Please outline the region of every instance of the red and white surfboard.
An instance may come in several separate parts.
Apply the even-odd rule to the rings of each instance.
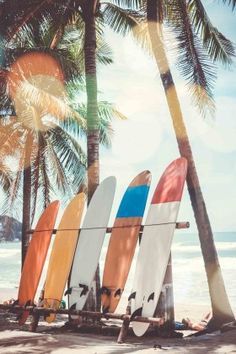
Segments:
[[[187,160],[184,158],[179,158],[171,163],[167,168],[161,178],[155,190],[148,213],[145,224],[137,260],[132,293],[130,297],[131,301],[131,313],[133,316],[137,315],[147,317],[153,316],[155,311],[162,287],[163,282],[170,253],[172,241],[184,186],[187,170]],[[132,325],[134,333],[138,336],[142,336],[146,331],[150,324],[133,321]]]

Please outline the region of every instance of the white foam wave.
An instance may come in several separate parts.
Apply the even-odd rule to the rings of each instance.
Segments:
[[[1,259],[6,258],[11,258],[11,257],[15,259],[16,255],[17,257],[20,256],[20,250],[14,249],[0,249],[0,257]]]
[[[204,266],[204,262],[202,257],[197,257],[189,259],[183,259],[175,258],[173,253],[172,261],[172,265],[173,269],[176,269],[176,272],[180,272],[187,273],[185,272],[197,273],[201,273],[203,270],[205,273]],[[234,272],[236,271],[236,257],[219,257],[219,261],[222,271],[227,270]]]
[[[201,250],[200,245],[185,245],[182,243],[173,243],[172,248],[173,251],[176,252],[180,251],[181,252],[198,252]],[[215,245],[217,250],[220,251],[236,251],[236,242],[216,242]]]

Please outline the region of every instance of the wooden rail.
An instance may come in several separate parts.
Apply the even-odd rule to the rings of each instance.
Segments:
[[[10,305],[0,304],[0,310],[6,310],[13,313],[21,313],[28,310],[31,315],[36,314],[41,315],[48,315],[52,313],[56,314],[77,315],[83,317],[94,318],[99,319],[103,318],[108,319],[117,319],[122,321],[126,320],[130,321],[131,315],[126,314],[108,313],[97,312],[77,310],[63,309],[54,309],[41,307],[29,306],[24,307],[17,305]],[[156,325],[163,325],[163,319],[159,318],[147,317],[137,316],[132,319],[132,321],[144,322],[147,323],[152,323]]]
[[[172,224],[174,223],[160,223],[162,224],[158,224],[142,225],[133,225],[123,226],[111,227],[107,227],[106,229],[106,233],[111,233],[113,229],[117,228],[120,229],[124,228],[133,227],[137,226],[140,227],[140,234],[142,234],[144,227],[150,227],[158,225],[163,225]],[[176,222],[175,224],[175,228],[178,229],[185,229],[190,227],[190,223],[188,222]],[[71,229],[65,228],[67,229],[60,229],[60,231],[64,231],[79,230],[77,231],[86,230],[91,230],[96,228],[87,228]],[[32,234],[35,230],[33,229],[27,231],[27,234]],[[54,234],[59,230],[57,229],[53,229],[52,232]],[[49,230],[44,229],[46,230],[38,230],[38,232],[47,231]],[[96,229],[103,229],[103,227],[99,227]]]

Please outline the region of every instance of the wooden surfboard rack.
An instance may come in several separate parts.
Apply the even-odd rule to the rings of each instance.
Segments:
[[[107,320],[114,319],[123,321],[118,338],[118,343],[123,343],[127,334],[130,321],[131,315],[127,314],[107,313],[105,314],[101,312],[86,311],[65,309],[50,309],[42,307],[28,306],[24,307],[17,305],[0,304],[0,310],[4,310],[13,313],[20,314],[25,311],[29,311],[29,312],[33,317],[33,321],[31,322],[30,329],[31,332],[36,332],[40,316],[48,315],[52,313],[56,314],[75,315],[80,316],[86,318],[97,319],[99,320],[103,318]],[[131,320],[134,321],[143,322],[153,324],[158,327],[164,323],[164,319],[162,318],[136,316]]]
[[[79,316],[84,318],[88,318],[96,320],[105,319],[107,320],[112,319],[117,320],[121,320],[122,322],[117,342],[119,343],[123,343],[128,333],[131,317],[129,309],[129,306],[127,306],[126,314],[109,313],[105,313],[93,311],[89,311],[66,309],[50,309],[38,306],[23,306],[8,304],[0,304],[0,310],[4,310],[11,313],[20,314],[25,311],[29,311],[30,315],[32,315],[33,319],[30,325],[30,331],[34,333],[37,329],[40,316],[50,315],[48,314],[74,315]],[[162,317],[147,317],[137,316],[131,319],[134,321],[143,322],[155,325],[157,328],[164,324],[165,319]],[[189,228],[190,225],[189,222],[176,222],[175,225],[176,229],[184,229]],[[153,226],[151,225],[141,225],[140,230],[140,235],[141,237],[144,227]],[[114,227],[107,227],[106,230],[107,233],[111,233]],[[26,232],[31,235],[35,230],[33,229]],[[53,229],[53,234],[57,233],[57,229]],[[82,229],[77,229],[79,232]]]
[[[185,229],[190,227],[190,223],[188,222],[176,222],[176,229]],[[153,226],[157,224],[152,224],[154,225],[141,225],[140,230],[140,234],[142,234],[144,227]],[[113,227],[107,227],[106,229],[106,233],[111,233],[113,229]],[[33,229],[27,231],[27,234],[32,234],[35,230]],[[124,226],[118,228],[121,228],[133,227],[136,225],[131,225],[133,226]],[[53,229],[53,232],[52,232],[54,235],[57,231],[57,229]],[[64,230],[61,231],[68,231],[73,230],[75,229],[66,229]],[[82,229],[80,228],[76,230],[80,231]],[[166,225],[166,223],[163,223],[163,225]],[[40,232],[42,231],[46,231],[44,230],[40,230]],[[88,229],[91,230],[91,228]]]

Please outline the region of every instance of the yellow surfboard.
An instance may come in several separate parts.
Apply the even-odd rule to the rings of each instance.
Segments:
[[[81,219],[85,201],[85,193],[81,193],[74,197],[65,210],[58,228],[55,238],[49,261],[48,269],[46,277],[44,293],[43,307],[57,309],[59,308],[64,291],[69,275],[77,242],[78,238]],[[49,323],[55,320],[56,314],[51,314],[45,318]]]

